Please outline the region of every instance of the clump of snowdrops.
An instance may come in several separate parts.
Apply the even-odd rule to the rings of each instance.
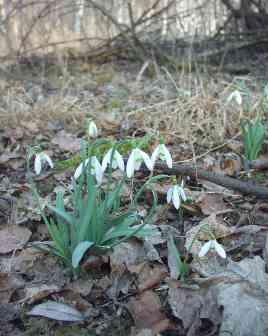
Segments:
[[[109,143],[104,139],[99,139],[97,126],[91,121],[88,127],[88,135],[90,140],[82,144],[81,155],[82,161],[74,171],[72,180],[66,193],[57,191],[55,205],[49,204],[44,208],[42,204],[30,170],[31,161],[34,157],[34,168],[35,174],[39,175],[46,164],[53,169],[53,162],[49,155],[38,148],[31,148],[28,154],[28,174],[33,194],[36,198],[41,215],[46,225],[52,242],[41,246],[60,259],[63,263],[75,273],[79,273],[81,261],[87,252],[102,253],[134,236],[139,238],[143,238],[154,233],[150,226],[157,204],[157,195],[154,189],[154,184],[162,180],[171,178],[172,184],[167,193],[167,202],[172,203],[177,210],[187,198],[182,184],[178,186],[176,178],[165,175],[154,175],[154,167],[157,160],[165,161],[168,167],[172,169],[172,156],[162,140],[151,155],[137,147],[133,148],[126,161],[117,149],[122,141],[112,146],[102,158],[95,156],[96,148],[104,143]],[[138,212],[138,203],[149,190],[152,194],[152,204],[145,217],[141,217]],[[135,178],[135,172],[141,169],[142,163],[146,166],[150,173],[146,181],[141,185]],[[131,196],[127,202],[123,196],[126,185],[131,189]],[[115,179],[113,172],[118,171]]]
[[[227,101],[229,105],[233,100],[240,109],[240,125],[241,133],[243,141],[245,153],[244,154],[246,167],[248,170],[248,164],[252,161],[257,159],[261,151],[264,144],[267,133],[267,125],[264,124],[261,117],[261,112],[266,112],[268,105],[268,85],[265,86],[262,94],[258,102],[254,102],[254,94],[247,86],[242,80],[237,83],[237,88],[228,96]],[[246,119],[244,116],[244,111],[249,113],[252,109],[256,115],[256,112],[253,110],[257,108],[257,117],[253,119]]]

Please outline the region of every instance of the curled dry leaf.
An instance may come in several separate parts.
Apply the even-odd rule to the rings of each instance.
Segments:
[[[26,296],[24,300],[31,304],[35,303],[35,302],[43,299],[54,293],[59,292],[60,290],[59,286],[54,285],[50,285],[42,284],[44,285],[33,287],[29,287],[25,289],[25,294]]]

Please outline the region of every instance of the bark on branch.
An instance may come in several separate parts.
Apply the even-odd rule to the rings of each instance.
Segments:
[[[161,170],[161,172],[171,175],[184,175],[189,176],[194,178],[198,178],[206,180],[222,186],[226,188],[234,190],[244,195],[249,195],[254,196],[260,199],[268,199],[268,188],[256,184],[251,182],[247,182],[220,174],[218,173],[210,172],[200,168],[187,165],[174,165],[172,169],[167,168],[165,164],[160,163],[156,163],[155,168]]]

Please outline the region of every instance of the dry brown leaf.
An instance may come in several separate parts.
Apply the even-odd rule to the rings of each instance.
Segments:
[[[152,291],[144,291],[140,296],[130,299],[128,306],[131,313],[134,319],[136,328],[141,329],[152,329],[154,333],[163,332],[171,327],[171,322],[167,319],[165,315],[162,311],[162,307],[158,296]]]
[[[92,281],[88,279],[78,279],[74,281],[65,286],[64,290],[72,290],[72,291],[80,294],[85,297],[89,295],[90,294],[94,284],[94,283],[93,279]]]
[[[168,273],[168,271],[165,265],[160,264],[156,264],[156,263],[152,265],[147,263],[148,262],[144,262],[138,265],[134,265],[129,267],[129,272],[137,274],[138,278],[137,279],[138,285],[137,285],[140,292],[150,289],[151,289],[157,286],[167,277]]]
[[[1,154],[0,159],[0,165],[2,165],[10,167],[15,170],[16,170],[24,165],[25,165],[25,158],[23,158],[21,154],[13,152],[8,152],[8,151]]]
[[[25,288],[25,301],[27,301],[31,304],[35,303],[35,302],[43,299],[48,297],[48,296],[52,294],[60,291],[60,289],[58,286],[54,285],[50,285],[42,284],[43,285],[33,287],[29,287]]]
[[[15,274],[4,273],[0,273],[0,304],[4,304],[9,302],[12,295],[17,289],[25,287],[24,286],[24,282],[20,276]]]
[[[220,166],[221,170],[227,175],[231,176],[235,176],[241,171],[242,167],[242,163],[240,158],[238,155],[230,154],[231,155],[226,155],[221,159]]]
[[[146,259],[146,252],[144,248],[143,243],[139,241],[136,239],[129,240],[129,241],[116,246],[110,256],[110,262],[112,273],[124,271],[126,268],[129,269],[129,267],[138,264]]]
[[[221,309],[217,304],[217,300],[211,291],[203,292],[187,288],[169,288],[169,303],[172,310],[174,316],[182,321],[183,326],[185,330],[183,334],[187,334],[187,336],[193,336],[197,335],[203,323],[208,320],[211,322],[212,331],[216,326],[220,325],[221,319]],[[208,334],[208,330],[206,330],[206,334]]]
[[[16,256],[12,259],[12,265],[13,269],[17,272],[26,273],[31,269],[38,260],[38,258],[42,257],[45,253],[35,248],[25,248]]]
[[[8,335],[8,334],[3,326],[8,322],[14,321],[20,317],[20,306],[13,303],[7,303],[1,304],[0,302],[0,313],[1,329],[1,333],[0,335]],[[11,335],[18,336],[18,334],[13,332],[12,331]]]
[[[57,299],[66,304],[70,304],[71,305],[75,308],[79,310],[80,312],[84,312],[92,309],[92,305],[77,292],[75,292],[71,290],[65,290],[58,294],[57,295]]]
[[[81,145],[81,139],[79,139],[68,133],[63,130],[59,132],[56,137],[54,137],[51,141],[53,144],[58,145],[61,150],[74,153],[79,152]]]
[[[196,202],[197,204],[205,215],[210,215],[210,214],[219,212],[229,209],[223,199],[223,195],[220,193],[202,193],[199,197]]]
[[[15,225],[11,225],[13,226],[8,226],[0,230],[0,254],[5,254],[21,248],[27,243],[30,238],[32,233],[29,229]]]

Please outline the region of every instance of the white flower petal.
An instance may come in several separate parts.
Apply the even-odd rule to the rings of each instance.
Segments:
[[[157,146],[153,152],[151,158],[152,165],[154,166],[156,161],[159,156],[159,146]]]
[[[45,153],[41,153],[42,157],[41,155],[41,159],[47,162],[52,169],[54,166],[52,161],[50,157]]]
[[[170,153],[166,146],[163,143],[162,146],[163,146],[162,148],[166,163],[167,163],[168,168],[172,168],[172,158]]]
[[[180,196],[184,202],[187,201],[187,197],[183,188],[181,187],[179,187],[179,190]]]
[[[236,90],[232,92],[227,99],[227,103],[229,103],[233,100],[235,100],[235,101],[238,105],[242,105],[242,95],[240,91],[238,90]]]
[[[153,169],[152,162],[148,154],[147,154],[138,148],[135,148],[131,153],[127,163],[127,169],[126,167],[127,173],[127,175],[129,178],[133,176],[135,170],[139,170],[143,161],[149,170],[151,170]]]
[[[136,150],[139,152],[137,152],[143,160],[148,169],[151,171],[153,170],[153,165],[151,160],[148,154],[143,151],[139,149]]]
[[[198,256],[201,258],[202,257],[203,257],[207,254],[211,247],[212,243],[211,239],[210,241],[206,242],[202,247],[200,251]]]
[[[215,240],[213,241],[215,250],[219,256],[225,259],[226,257],[226,253],[222,245],[220,244]]]
[[[92,157],[91,162],[92,167],[91,168],[91,174],[95,175],[98,184],[99,186],[102,182],[103,174],[102,166],[98,160],[96,156]]]
[[[105,155],[103,158],[102,163],[102,168],[103,172],[105,171],[107,167],[111,160],[111,157],[112,149],[109,149],[109,150]]]
[[[167,194],[167,203],[170,203],[172,199],[173,189],[173,187],[172,187],[168,189]]]
[[[125,166],[123,158],[121,154],[117,151],[116,151],[115,155],[116,157],[117,165],[122,172],[124,172],[125,168]]]
[[[125,167],[123,158],[120,153],[116,150],[115,149],[114,154],[112,147],[106,154],[103,159],[102,164],[102,168],[103,172],[106,170],[107,166],[111,163],[111,159],[112,155],[113,154],[112,167],[114,169],[118,168],[118,166],[121,171],[124,171]]]
[[[133,150],[132,153],[131,153],[127,162],[126,173],[127,171],[127,177],[129,178],[133,177],[134,172],[135,168],[135,162],[134,158],[135,154]]]
[[[82,173],[84,167],[86,167],[89,161],[89,159],[86,159],[84,163],[83,161],[76,169],[74,174],[74,178],[77,179],[79,178]]]
[[[42,165],[41,155],[40,154],[36,154],[34,164],[34,169],[36,174],[39,175],[41,173]]]
[[[92,121],[90,121],[88,128],[88,135],[92,138],[96,138],[98,135],[98,130],[96,124]]]
[[[180,200],[180,196],[178,190],[178,186],[174,186],[173,189],[172,199],[174,207],[178,210],[180,206],[181,202]]]
[[[139,171],[141,167],[143,161],[141,160],[137,161],[136,161],[134,165],[134,169],[135,171]]]
[[[74,179],[78,179],[82,173],[83,165],[83,163],[81,163],[76,169],[74,175]]]
[[[155,163],[159,156],[159,159],[166,162],[168,167],[171,168],[172,168],[172,158],[170,153],[166,146],[163,144],[161,144],[157,146],[152,154],[151,160],[152,164],[152,167],[154,167]]]

